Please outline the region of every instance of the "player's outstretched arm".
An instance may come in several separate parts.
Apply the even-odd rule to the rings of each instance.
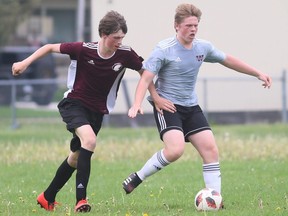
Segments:
[[[59,53],[60,51],[60,44],[46,44],[35,51],[35,52],[25,59],[19,62],[15,62],[12,66],[12,73],[15,77],[16,76],[24,72],[28,66],[36,60],[44,56],[49,53],[54,52]]]
[[[136,117],[138,113],[143,114],[143,111],[141,107],[142,102],[145,96],[145,94],[147,90],[150,83],[152,82],[155,75],[152,73],[146,70],[142,73],[142,74],[137,86],[135,94],[135,98],[134,102],[132,106],[129,110],[128,112],[128,116],[132,118]]]
[[[264,82],[263,83],[264,88],[270,88],[272,84],[272,80],[271,77],[266,74],[263,73],[253,67],[234,57],[230,55],[227,55],[225,59],[221,64],[225,66],[238,72],[242,73],[256,77],[260,80]]]

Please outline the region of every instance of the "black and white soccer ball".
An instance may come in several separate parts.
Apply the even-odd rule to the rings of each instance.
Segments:
[[[205,188],[203,189],[202,189],[196,194],[194,202],[195,206],[198,211],[217,211],[221,208],[222,208],[223,203],[222,202],[222,197],[220,193],[213,189],[209,188]]]

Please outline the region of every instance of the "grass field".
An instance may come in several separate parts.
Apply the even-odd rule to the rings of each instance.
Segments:
[[[222,186],[222,194],[225,204],[225,209],[218,212],[197,212],[194,207],[194,195],[203,187],[202,168],[200,158],[191,145],[187,144],[186,151],[181,159],[146,180],[131,195],[126,195],[122,190],[121,183],[130,173],[139,169],[153,153],[162,147],[156,128],[103,128],[98,137],[98,144],[92,162],[92,169],[88,192],[88,197],[93,209],[86,215],[149,216],[182,216],[186,215],[257,216],[288,215],[288,125],[278,124],[264,124],[262,125],[236,125],[222,126],[214,125],[213,129],[221,154]],[[47,187],[59,164],[66,157],[69,146],[70,134],[66,131],[65,126],[57,115],[45,113],[45,117],[41,119],[28,117],[19,119],[20,127],[13,131],[9,126],[11,120],[2,118],[0,124],[0,215],[22,215],[74,215],[73,209],[75,204],[75,174],[57,196],[57,201],[61,203],[55,212],[47,212],[36,205],[36,197]]]

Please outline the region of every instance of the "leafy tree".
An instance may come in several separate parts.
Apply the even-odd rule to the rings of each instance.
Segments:
[[[41,0],[0,0],[0,46],[4,45],[8,43],[11,37],[20,21],[23,21],[28,15],[32,13],[33,9],[40,1]]]

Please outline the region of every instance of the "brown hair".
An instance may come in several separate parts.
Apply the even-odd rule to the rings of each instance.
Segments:
[[[105,35],[109,35],[116,32],[120,30],[122,30],[124,34],[126,34],[128,30],[125,19],[122,15],[117,12],[112,10],[112,11],[107,12],[105,16],[100,20],[98,30],[99,35],[101,38],[103,34]]]
[[[176,12],[174,18],[174,22],[178,24],[180,24],[184,19],[188,17],[193,16],[197,17],[198,21],[200,21],[202,13],[200,9],[199,9],[195,6],[191,4],[179,4],[175,11]]]

